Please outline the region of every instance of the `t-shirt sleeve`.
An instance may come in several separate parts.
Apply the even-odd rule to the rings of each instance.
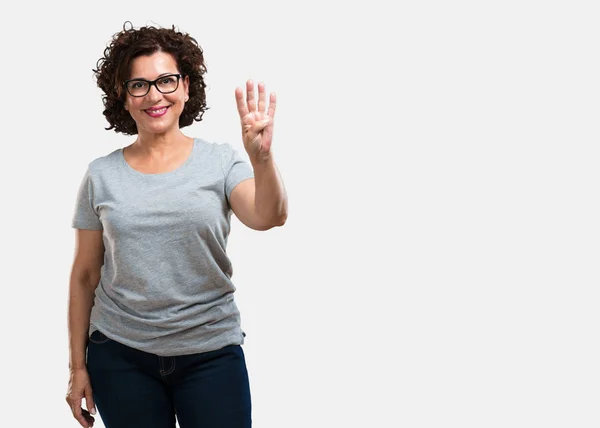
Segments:
[[[99,216],[95,208],[93,186],[90,167],[89,166],[80,185],[77,196],[74,215],[72,221],[72,227],[77,229],[100,230],[104,229],[100,221]]]
[[[222,160],[223,170],[225,178],[225,191],[227,199],[229,200],[231,193],[237,184],[247,179],[254,177],[254,172],[250,163],[242,157],[240,153],[227,143],[223,143]]]

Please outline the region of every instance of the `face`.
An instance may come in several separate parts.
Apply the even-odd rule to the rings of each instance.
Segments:
[[[161,93],[155,85],[151,85],[149,91],[145,96],[133,97],[126,91],[125,109],[129,111],[137,126],[138,133],[162,134],[179,129],[179,119],[189,95],[189,78],[186,76],[179,79],[179,85],[174,92],[166,94]],[[151,55],[137,57],[132,62],[130,79],[145,79],[149,81],[153,81],[164,75],[171,74],[179,74],[176,61],[172,55],[164,52],[157,52]]]

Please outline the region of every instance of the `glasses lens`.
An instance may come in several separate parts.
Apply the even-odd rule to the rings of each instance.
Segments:
[[[174,75],[169,75],[171,76],[166,76],[159,79],[156,84],[161,93],[168,93],[173,92],[177,89],[178,85],[178,76]]]
[[[133,96],[143,96],[148,92],[148,88],[149,86],[148,82],[141,80],[135,80],[127,82],[127,86],[128,92]]]

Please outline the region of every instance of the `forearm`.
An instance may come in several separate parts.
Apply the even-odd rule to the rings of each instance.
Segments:
[[[274,161],[272,155],[266,160],[251,163],[254,169],[255,189],[255,207],[257,215],[267,223],[280,226],[284,224],[287,218],[288,208],[287,194],[280,174]]]
[[[94,287],[87,281],[72,278],[70,283],[68,313],[69,347],[69,369],[86,368],[86,351],[88,339],[88,333],[90,322],[90,316],[94,298]]]

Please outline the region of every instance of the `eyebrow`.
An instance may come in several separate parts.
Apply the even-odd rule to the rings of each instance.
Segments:
[[[163,76],[168,75],[179,74],[181,73],[175,72],[166,72],[157,76],[157,79],[158,79]],[[137,80],[152,81],[152,80],[144,78],[139,77],[135,77],[127,80]],[[152,79],[155,80],[157,80],[156,79]]]

